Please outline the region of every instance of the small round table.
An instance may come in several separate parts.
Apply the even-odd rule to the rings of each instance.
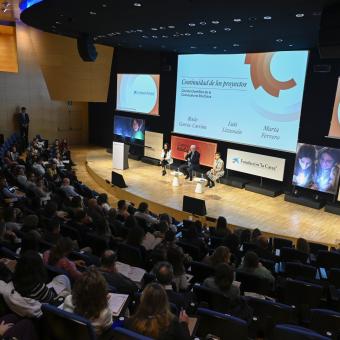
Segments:
[[[171,174],[173,176],[172,185],[173,187],[177,187],[180,186],[180,181],[179,177],[184,175],[183,174],[183,173],[179,171],[172,171]]]
[[[193,181],[197,182],[195,189],[195,193],[199,193],[200,194],[204,192],[204,188],[203,188],[205,184],[208,181],[204,178],[199,178],[197,177],[193,179],[195,180]]]

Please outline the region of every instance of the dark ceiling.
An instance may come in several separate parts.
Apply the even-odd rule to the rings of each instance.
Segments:
[[[48,32],[76,37],[82,32],[88,32],[92,34],[96,43],[115,46],[156,50],[172,51],[180,53],[229,53],[281,50],[309,49],[317,47],[318,34],[321,14],[324,7],[330,4],[339,3],[340,0],[236,0],[122,0],[45,0],[21,12],[21,18],[26,24]]]

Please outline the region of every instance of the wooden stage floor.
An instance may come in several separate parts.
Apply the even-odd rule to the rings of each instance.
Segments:
[[[195,194],[195,183],[187,181],[181,178],[181,187],[171,187],[172,175],[162,177],[160,167],[158,167],[129,159],[129,169],[121,171],[128,186],[125,190],[132,194],[174,209],[181,210],[183,194],[206,200],[207,216],[217,217],[221,215],[225,216],[229,223],[253,229],[257,227],[266,232],[294,238],[303,237],[310,241],[334,245],[340,243],[340,216],[286,202],[283,195],[273,198],[254,193],[241,189],[219,184],[214,189],[208,189],[202,194]],[[111,180],[112,162],[111,155],[102,148],[88,148],[87,155],[88,167],[101,178]]]

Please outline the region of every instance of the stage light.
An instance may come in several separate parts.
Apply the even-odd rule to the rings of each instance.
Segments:
[[[136,7],[140,7],[143,5],[141,3],[137,2],[136,1],[133,5]]]
[[[304,13],[297,13],[296,16],[297,18],[301,18],[304,17]]]
[[[237,43],[234,43],[233,46],[234,47],[238,47],[241,46]]]
[[[191,27],[195,27],[197,25],[194,23],[189,23],[188,25]]]
[[[89,11],[89,14],[92,15],[96,15],[97,13],[93,11]]]
[[[225,27],[224,30],[229,32],[230,30],[231,32],[231,28],[229,27]]]
[[[169,25],[168,28],[170,29],[174,29],[176,27],[173,25]]]
[[[264,16],[263,19],[266,20],[270,20],[273,18],[270,16]]]
[[[214,20],[210,22],[213,24],[217,24],[221,23],[217,20]]]
[[[276,42],[282,43],[283,41],[283,39],[282,38],[278,38],[277,40],[276,38]]]
[[[157,31],[159,29],[152,27],[154,28],[151,28],[152,31]]]
[[[199,32],[198,30],[197,35],[203,35],[204,33],[200,31]]]
[[[210,30],[210,33],[214,33],[212,34],[216,33],[216,30]]]
[[[205,21],[201,21],[200,24],[201,25],[203,26],[207,24],[206,23]]]
[[[234,18],[233,21],[238,23],[242,21],[240,18]]]

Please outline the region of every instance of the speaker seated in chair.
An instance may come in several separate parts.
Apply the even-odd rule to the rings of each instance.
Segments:
[[[199,167],[200,159],[200,153],[196,150],[196,146],[195,145],[191,145],[188,153],[186,153],[184,157],[186,161],[186,163],[181,165],[178,170],[182,172],[186,175],[185,179],[190,179],[190,181],[192,181],[193,173],[193,171],[198,171]]]
[[[215,153],[215,158],[213,166],[207,173],[206,171],[205,178],[207,179],[207,183],[206,186],[210,188],[214,187],[215,186],[215,182],[219,180],[219,178],[223,177],[224,175],[224,162],[221,158],[221,154],[218,152]]]

